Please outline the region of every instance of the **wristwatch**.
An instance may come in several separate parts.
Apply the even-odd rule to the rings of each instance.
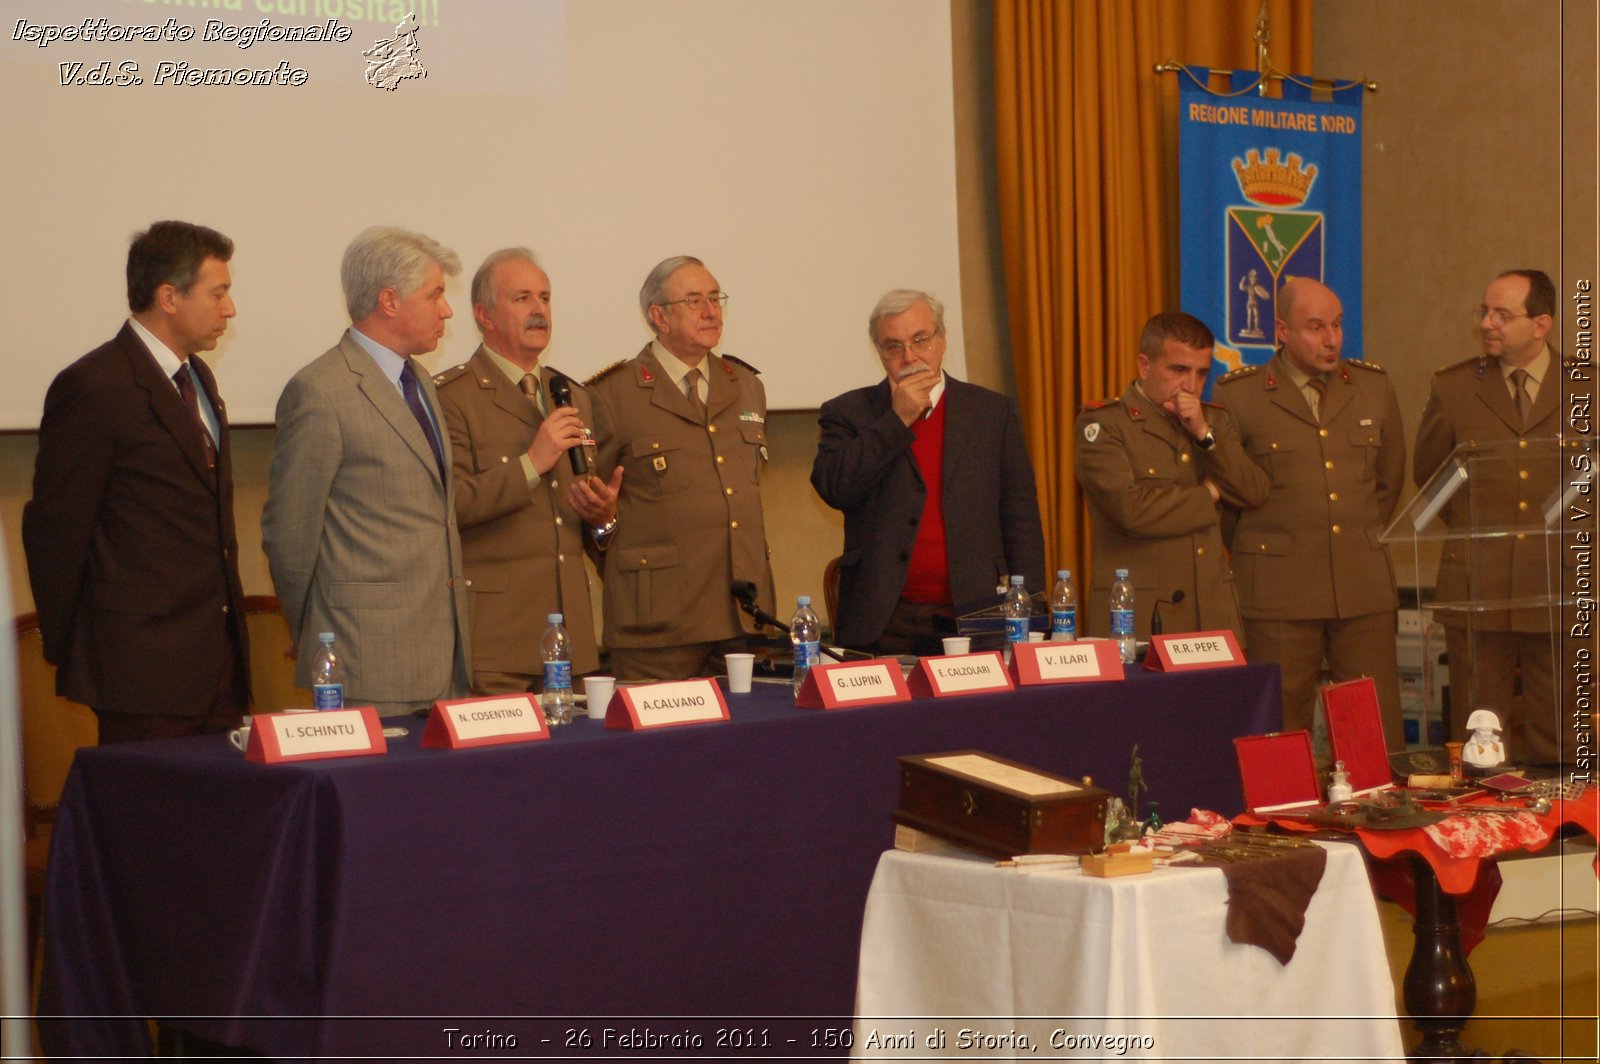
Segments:
[[[1203,450],[1209,450],[1215,445],[1216,441],[1214,431],[1209,427],[1205,436],[1196,441],[1196,446]]]
[[[614,515],[605,525],[598,527],[590,526],[589,530],[596,543],[601,543],[612,534],[618,525],[619,521],[619,515]]]

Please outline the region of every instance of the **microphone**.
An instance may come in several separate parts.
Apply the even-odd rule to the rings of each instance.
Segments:
[[[786,634],[792,634],[789,625],[762,609],[757,602],[757,588],[752,581],[734,579],[731,585],[731,592],[738,602],[742,610],[757,621],[780,630]],[[823,645],[820,649],[822,654],[838,662],[846,660],[841,655],[855,652],[830,647]],[[864,659],[872,655],[861,654]]]
[[[554,406],[571,406],[571,392],[569,379],[558,373],[552,373],[548,385],[549,395]],[[569,460],[574,474],[580,476],[588,475],[589,465],[583,446],[579,444],[568,449]]]
[[[1182,603],[1185,598],[1185,593],[1181,588],[1173,593],[1172,599],[1158,599],[1152,609],[1152,613],[1150,629],[1152,637],[1163,634],[1163,628],[1159,609],[1161,605],[1175,606]]]

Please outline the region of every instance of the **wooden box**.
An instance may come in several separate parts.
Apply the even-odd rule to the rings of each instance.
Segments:
[[[1038,853],[1087,854],[1103,850],[1108,793],[1081,780],[1068,779],[975,749],[900,757],[900,798],[894,817],[896,823],[927,832],[976,851],[1001,858]]]

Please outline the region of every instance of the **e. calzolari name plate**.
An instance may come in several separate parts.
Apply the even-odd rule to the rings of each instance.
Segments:
[[[306,713],[280,713],[254,716],[250,739],[246,751],[246,759],[268,764],[383,754],[387,754],[387,744],[375,709],[371,706]]]
[[[1109,640],[1083,640],[1068,642],[1022,643],[1013,645],[1013,674],[1020,686],[1124,680],[1126,675],[1122,665],[1116,642]]]
[[[1172,672],[1226,667],[1245,664],[1245,659],[1232,630],[1216,630],[1153,637],[1143,665],[1146,670]]]
[[[713,680],[703,679],[618,687],[606,713],[605,726],[612,729],[635,730],[728,720],[728,711],[719,685]]]
[[[796,698],[796,705],[805,708],[840,709],[885,703],[909,701],[911,697],[898,662],[892,658],[812,666]]]
[[[944,697],[1014,690],[1014,683],[999,651],[988,651],[977,653],[929,657],[921,659],[910,680],[909,688],[916,697]]]
[[[436,702],[427,722],[421,742],[421,746],[457,749],[547,739],[551,736],[548,727],[531,694],[505,695]]]

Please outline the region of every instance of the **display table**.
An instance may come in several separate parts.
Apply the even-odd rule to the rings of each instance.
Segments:
[[[1293,958],[1283,966],[1262,948],[1231,942],[1224,930],[1228,889],[1220,869],[1164,867],[1143,875],[1098,880],[1075,870],[1023,874],[978,857],[890,852],[883,854],[869,894],[861,942],[853,1052],[861,1059],[952,1057],[1043,1059],[1098,1059],[1398,1060],[1404,1057],[1381,929],[1360,850],[1355,846],[1329,843],[1326,870],[1308,908]],[[929,1049],[941,1031],[944,1042],[938,1053]]]
[[[1131,745],[1139,742],[1150,795],[1179,810],[1191,803],[1234,813],[1242,807],[1230,738],[1280,726],[1277,668],[1248,667],[1165,676],[1132,671],[1128,682],[1058,687],[831,712],[795,709],[786,685],[729,698],[731,722],[625,734],[585,719],[555,730],[549,742],[451,752],[420,748],[420,720],[381,757],[267,766],[249,763],[221,736],[82,750],[61,797],[45,900],[45,964],[40,1010],[46,1017],[40,1033],[51,1055],[115,1056],[148,1049],[147,1016],[190,1017],[177,1025],[218,1042],[249,1045],[271,1056],[445,1053],[444,1027],[518,1031],[506,1017],[849,1017],[863,904],[878,856],[891,839],[899,756],[972,747],[1121,788]]]

